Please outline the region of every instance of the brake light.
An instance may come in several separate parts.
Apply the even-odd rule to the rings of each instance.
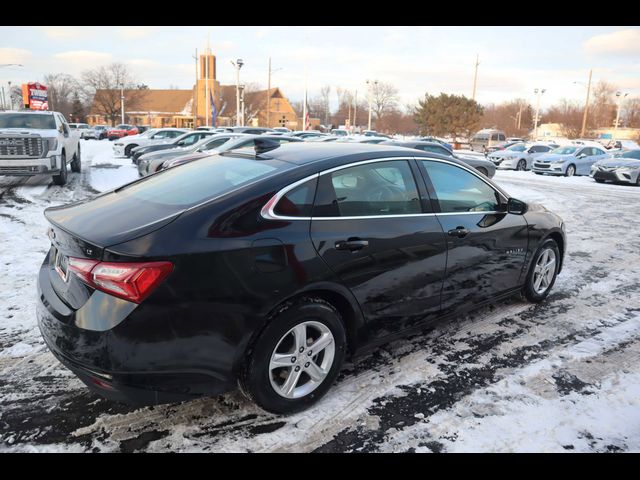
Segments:
[[[92,260],[69,257],[69,269],[77,275],[83,281],[94,288],[126,300],[139,303],[152,293],[155,289],[173,270],[173,264],[169,262],[151,262],[131,263],[101,262]]]

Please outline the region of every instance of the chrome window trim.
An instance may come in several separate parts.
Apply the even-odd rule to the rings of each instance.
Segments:
[[[274,211],[275,207],[283,197],[290,191],[315,177],[318,181],[320,176],[344,169],[367,164],[387,161],[410,160],[427,160],[449,164],[471,173],[489,186],[492,190],[496,191],[505,202],[508,200],[504,195],[491,184],[485,180],[480,172],[474,171],[473,167],[469,167],[442,159],[426,157],[404,157],[388,157],[365,160],[336,167],[329,169],[310,175],[283,188],[276,193],[261,209],[260,215],[267,220],[305,221],[318,220],[347,220],[412,217],[425,217],[459,215],[474,215],[481,214],[485,215],[507,213],[496,211],[460,212],[451,212],[381,215],[346,216],[328,217],[297,217],[277,215]]]

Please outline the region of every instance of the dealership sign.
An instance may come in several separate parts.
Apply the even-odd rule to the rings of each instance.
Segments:
[[[26,108],[33,110],[48,110],[48,102],[47,87],[37,82],[35,83],[22,84],[22,90],[23,102]]]

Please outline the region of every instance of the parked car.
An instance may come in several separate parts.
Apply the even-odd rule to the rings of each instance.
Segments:
[[[125,137],[115,142],[113,146],[114,155],[130,157],[132,154],[132,149],[141,146],[159,143],[168,143],[190,130],[185,129],[171,128],[161,128],[159,129],[151,129],[139,135]]]
[[[601,183],[605,182],[624,183],[640,186],[640,149],[634,149],[617,154],[612,157],[599,160],[592,165],[590,175],[597,182]]]
[[[363,130],[361,134],[361,135],[373,137],[382,137],[388,139],[393,138],[389,136],[378,132],[374,130]]]
[[[207,156],[224,153],[231,150],[240,150],[254,148],[259,144],[265,142],[270,142],[276,145],[295,142],[302,142],[302,139],[295,137],[290,137],[278,135],[269,136],[261,135],[250,136],[246,135],[239,138],[232,139],[215,148],[178,157],[173,159],[167,160],[163,163],[160,169],[166,169],[182,165]]]
[[[337,136],[326,134],[322,135],[317,135],[304,138],[304,141],[311,142],[334,142],[339,140],[344,137]]]
[[[108,138],[108,132],[110,128],[108,125],[97,125],[93,126],[94,131],[95,130],[98,141],[103,139]]]
[[[517,148],[505,150],[491,154],[487,157],[500,169],[524,171],[531,170],[534,160],[540,156],[553,150],[560,146],[556,144],[551,144],[535,143],[521,148],[524,144],[516,144]],[[501,153],[500,157],[495,155]]]
[[[545,174],[571,176],[576,175],[590,175],[591,166],[597,161],[609,157],[603,148],[587,146],[561,146],[550,152],[538,156],[533,163],[533,170],[537,175]]]
[[[203,139],[216,135],[213,131],[205,130],[198,130],[194,131],[189,131],[171,140],[164,142],[142,145],[132,148],[130,152],[133,163],[137,163],[138,159],[145,154],[162,150],[170,150],[182,148],[188,148],[194,146]]]
[[[437,321],[521,293],[532,303],[546,299],[562,269],[566,242],[562,219],[541,206],[512,198],[501,187],[455,158],[444,160],[430,153],[364,144],[331,144],[313,147],[304,142],[273,147],[273,140],[257,139],[256,151],[231,151],[167,170],[87,200],[45,209],[51,245],[39,271],[36,316],[44,342],[56,358],[97,394],[110,400],[154,404],[220,393],[241,386],[241,391],[266,411],[283,414],[304,410],[324,396],[337,378],[345,357],[366,351],[399,336],[414,333]]]
[[[506,136],[503,131],[494,129],[482,129],[473,136],[470,142],[470,148],[472,151],[485,152],[491,147],[498,143],[506,141]]]
[[[610,140],[603,146],[608,150],[615,150],[613,149],[622,150],[631,150],[640,149],[640,145],[636,142],[632,140]]]
[[[62,113],[51,111],[39,111],[24,110],[20,111],[0,111],[0,175],[21,176],[50,175],[55,185],[66,185],[69,167],[74,172],[81,172],[81,148],[78,130],[71,129]]]
[[[493,163],[483,158],[476,157],[469,155],[459,154],[454,154],[453,151],[436,142],[410,141],[386,141],[379,144],[382,145],[389,145],[414,149],[429,153],[434,153],[445,157],[457,159],[474,168],[487,177],[492,178],[495,174],[496,168]]]
[[[432,142],[434,142],[439,143],[445,147],[449,150],[453,151],[453,145],[443,140],[436,137],[430,136],[422,136],[417,138],[421,141]]]
[[[508,141],[498,143],[488,148],[487,148],[485,153],[488,155],[494,152],[504,150],[512,146],[523,142],[522,140],[514,141],[510,141],[506,140]]]
[[[224,129],[223,132],[237,133],[254,134],[260,134],[273,132],[273,129],[264,127],[239,126],[238,126],[232,127],[219,127]]]
[[[138,133],[143,133],[151,128],[151,126],[149,125],[136,125],[137,130],[138,128]]]
[[[173,148],[173,149],[147,153],[139,157],[137,163],[139,176],[146,176],[161,170],[164,163],[174,159],[192,155],[196,155],[220,147],[227,142],[233,139],[243,136],[247,136],[247,134],[237,133],[213,133],[212,135],[203,139],[197,143],[188,147]]]
[[[518,137],[508,137],[506,140],[506,142],[524,142],[526,141],[522,138]]]
[[[126,124],[119,124],[114,128],[110,128],[107,133],[107,137],[109,140],[113,140],[124,137],[130,135],[134,135],[138,134],[138,129],[134,125]]]
[[[70,123],[69,126],[72,129],[78,131],[80,139],[97,139],[97,134],[96,130],[85,123]]]
[[[298,131],[293,131],[286,135],[289,136],[294,137],[298,137],[304,139],[308,139],[308,138],[325,136],[328,135],[317,130],[302,130]]]
[[[274,133],[276,132],[289,133],[292,131],[288,128],[284,127],[275,127],[272,129]]]
[[[332,129],[330,132],[331,135],[338,136],[348,136],[349,134],[349,132],[345,129]]]

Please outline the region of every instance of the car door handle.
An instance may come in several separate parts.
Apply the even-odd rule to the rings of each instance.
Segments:
[[[369,242],[366,240],[352,239],[354,240],[342,241],[337,241],[335,244],[335,249],[340,250],[344,250],[355,251],[360,250],[368,246]]]
[[[453,236],[461,238],[465,237],[466,235],[470,233],[471,232],[467,229],[463,227],[459,226],[454,229],[449,230],[448,233],[449,236]]]

